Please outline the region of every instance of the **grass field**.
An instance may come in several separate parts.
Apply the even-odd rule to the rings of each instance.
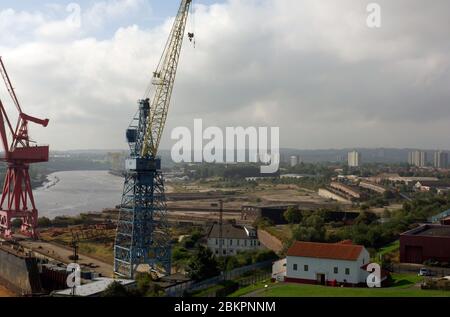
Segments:
[[[399,240],[398,240],[394,242],[385,246],[386,247],[381,248],[378,253],[381,255],[385,255],[385,254],[394,252],[400,249],[400,244]]]
[[[450,297],[450,291],[444,291],[424,290],[420,289],[417,285],[422,279],[415,275],[393,274],[394,284],[390,287],[377,289],[361,288],[340,288],[301,284],[279,283],[274,283],[264,282],[241,289],[231,295],[231,297],[249,296],[253,297]],[[268,285],[267,289],[264,285]]]

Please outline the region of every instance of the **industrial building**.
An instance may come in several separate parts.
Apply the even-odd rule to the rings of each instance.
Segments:
[[[446,191],[450,190],[450,182],[442,181],[420,181],[416,183],[414,187],[418,190],[422,192],[428,192],[432,190],[435,190]]]
[[[287,251],[286,266],[286,282],[293,282],[309,284],[329,285],[335,283],[343,283],[347,285],[357,285],[365,283],[369,273],[363,267],[370,263],[370,255],[363,245],[355,245],[344,243],[329,244],[325,243],[301,242],[296,241]]]
[[[51,296],[58,297],[74,297],[72,296],[81,297],[97,297],[101,296],[106,289],[114,282],[122,284],[125,288],[130,289],[136,287],[136,281],[132,280],[122,279],[116,279],[100,277],[87,284],[81,285],[76,287],[75,290],[73,288],[69,288],[62,290],[53,292]]]
[[[257,231],[253,228],[248,226],[241,226],[230,223],[223,224],[221,229],[221,225],[216,223],[211,226],[207,238],[207,247],[216,255],[224,256],[235,255],[239,252],[246,251],[256,250],[262,247],[257,235]]]
[[[333,190],[335,193],[343,195],[345,197],[350,200],[355,199],[357,200],[362,198],[363,195],[359,189],[353,186],[347,185],[343,183],[339,182],[331,182],[330,185],[329,189]]]
[[[432,224],[425,224],[406,232],[400,235],[400,261],[403,263],[414,263],[421,264],[427,260],[431,260],[441,262],[450,262],[450,226],[446,225]]]
[[[384,194],[386,192],[386,188],[378,184],[367,181],[361,181],[359,184],[360,187],[366,189],[373,191],[380,194]]]
[[[277,225],[280,224],[286,224],[287,222],[284,217],[284,213],[287,209],[291,207],[297,209],[298,209],[298,205],[292,204],[287,204],[283,205],[243,205],[241,209],[241,220],[254,222],[255,221],[262,218],[265,218]]]

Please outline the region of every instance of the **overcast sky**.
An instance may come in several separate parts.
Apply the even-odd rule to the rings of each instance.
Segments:
[[[375,1],[356,0],[197,0],[187,30],[195,32],[197,40],[195,49],[187,40],[184,45],[177,79],[162,147],[168,149],[175,141],[169,140],[171,130],[178,126],[192,127],[194,118],[203,118],[205,126],[269,126],[280,127],[281,146],[305,149],[359,147],[391,147],[450,148],[450,2],[446,0],[379,0],[382,10],[382,24],[380,29],[367,28],[366,5]],[[131,0],[77,1],[81,9],[81,25],[77,26],[66,7],[72,1],[0,0],[0,50],[25,112],[52,120],[47,128],[31,128],[32,137],[41,143],[50,144],[53,150],[126,148],[124,132],[136,110],[136,101],[142,97],[157,63],[179,4],[179,0]],[[14,110],[2,85],[0,97],[12,115]]]

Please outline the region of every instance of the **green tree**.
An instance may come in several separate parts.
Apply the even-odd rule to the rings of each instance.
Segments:
[[[120,283],[116,281],[114,281],[106,288],[102,295],[104,297],[128,297],[132,295],[130,293],[125,286]]]
[[[137,288],[137,292],[140,296],[153,297],[157,297],[162,296],[164,295],[164,291],[162,287],[155,283],[151,275],[152,274],[144,273],[139,273],[136,277]]]
[[[199,246],[194,257],[190,261],[186,270],[189,277],[197,281],[207,279],[219,275],[220,271],[218,267],[218,263],[212,252],[208,249],[202,246]]]
[[[50,219],[46,217],[41,217],[39,218],[38,219],[38,226],[42,228],[47,228],[52,226],[52,223]]]
[[[326,232],[324,228],[318,229],[311,227],[298,226],[293,232],[293,238],[298,241],[315,242],[323,242],[325,239],[325,234]]]
[[[285,219],[288,223],[293,224],[300,223],[302,220],[302,215],[301,211],[297,209],[292,206],[290,206],[284,213],[283,215]]]
[[[366,211],[362,211],[357,218],[356,218],[354,223],[356,224],[360,224],[362,223],[368,225],[376,221],[377,220],[377,216],[374,213]]]

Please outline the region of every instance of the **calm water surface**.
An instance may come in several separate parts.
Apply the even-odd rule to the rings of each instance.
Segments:
[[[37,209],[39,210],[39,217],[45,216],[51,218],[64,215],[75,216],[83,212],[94,211],[101,211],[106,208],[113,208],[120,203],[123,186],[123,178],[109,174],[107,171],[63,171],[50,174],[48,178],[48,182],[41,187],[34,190],[34,195]]]

